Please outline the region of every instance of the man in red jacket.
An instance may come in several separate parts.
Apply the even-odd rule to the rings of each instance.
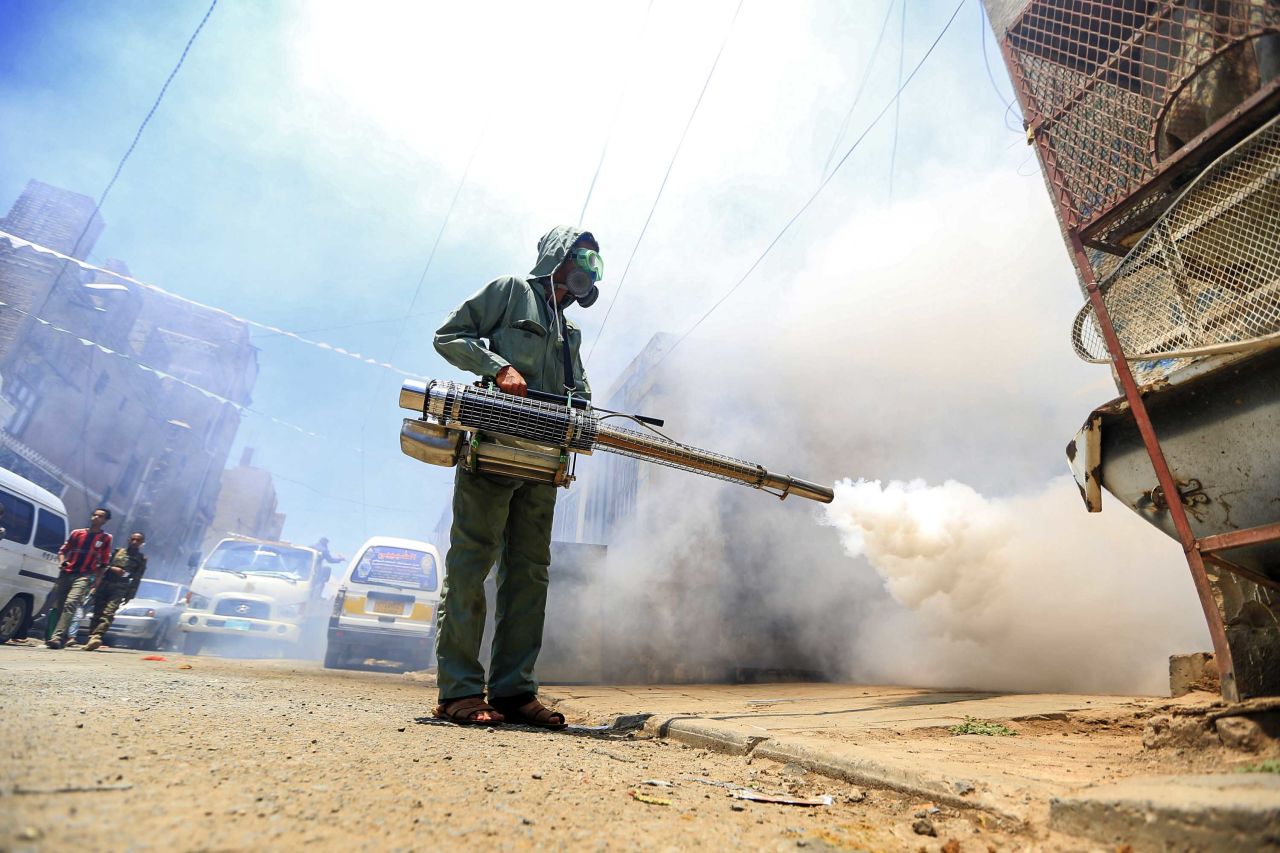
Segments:
[[[89,528],[73,530],[58,553],[62,560],[61,569],[53,591],[53,602],[61,602],[61,615],[56,628],[46,644],[48,648],[61,649],[67,640],[66,635],[75,612],[106,569],[112,550],[112,536],[101,529],[112,513],[105,508],[96,508],[91,515]],[[58,610],[58,603],[51,607],[46,619],[52,619]]]

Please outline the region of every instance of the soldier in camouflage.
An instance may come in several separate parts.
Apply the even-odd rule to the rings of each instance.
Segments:
[[[103,639],[121,605],[135,596],[146,569],[147,559],[141,550],[144,540],[143,533],[135,532],[129,536],[127,547],[117,549],[112,556],[100,582],[95,602],[91,636],[84,647],[84,651],[94,651],[101,647]]]

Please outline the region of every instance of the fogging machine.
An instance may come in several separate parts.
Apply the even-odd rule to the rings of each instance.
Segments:
[[[466,470],[567,487],[573,479],[574,456],[600,450],[746,485],[786,498],[789,494],[825,503],[833,501],[833,489],[765,469],[761,466],[673,441],[653,428],[663,424],[655,419],[592,408],[585,400],[530,391],[528,397],[513,396],[490,386],[479,386],[447,381],[404,381],[399,398],[399,407],[417,412],[419,417],[404,419],[401,431],[401,451],[422,462],[449,467],[462,465]],[[613,418],[629,420],[644,428],[643,432],[605,422]]]

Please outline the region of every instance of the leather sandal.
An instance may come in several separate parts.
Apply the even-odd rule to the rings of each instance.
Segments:
[[[482,696],[467,696],[443,702],[435,708],[433,714],[435,718],[461,725],[477,725],[490,726],[504,723],[504,715],[485,701]],[[476,714],[487,712],[494,715],[496,719],[484,720],[476,719]]]
[[[535,696],[531,698],[524,696],[491,699],[491,704],[502,713],[506,721],[511,724],[524,725],[552,730],[562,730],[567,728],[567,722],[564,715],[545,706]]]

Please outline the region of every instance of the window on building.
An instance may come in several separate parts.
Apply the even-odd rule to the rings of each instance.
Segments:
[[[67,533],[65,520],[59,516],[41,508],[38,512],[34,544],[36,548],[51,553],[56,553],[66,541]]]
[[[14,410],[5,424],[5,428],[12,436],[21,437],[30,421],[39,400],[33,388],[20,378],[14,378],[9,384],[7,395],[14,408]]]
[[[126,504],[129,502],[138,483],[142,463],[135,457],[131,457],[120,478],[117,483],[116,489]]]
[[[5,529],[4,539],[24,544],[30,540],[35,512],[35,508],[33,504],[5,490],[0,489],[0,504],[4,510],[3,519],[0,519],[0,526]]]

